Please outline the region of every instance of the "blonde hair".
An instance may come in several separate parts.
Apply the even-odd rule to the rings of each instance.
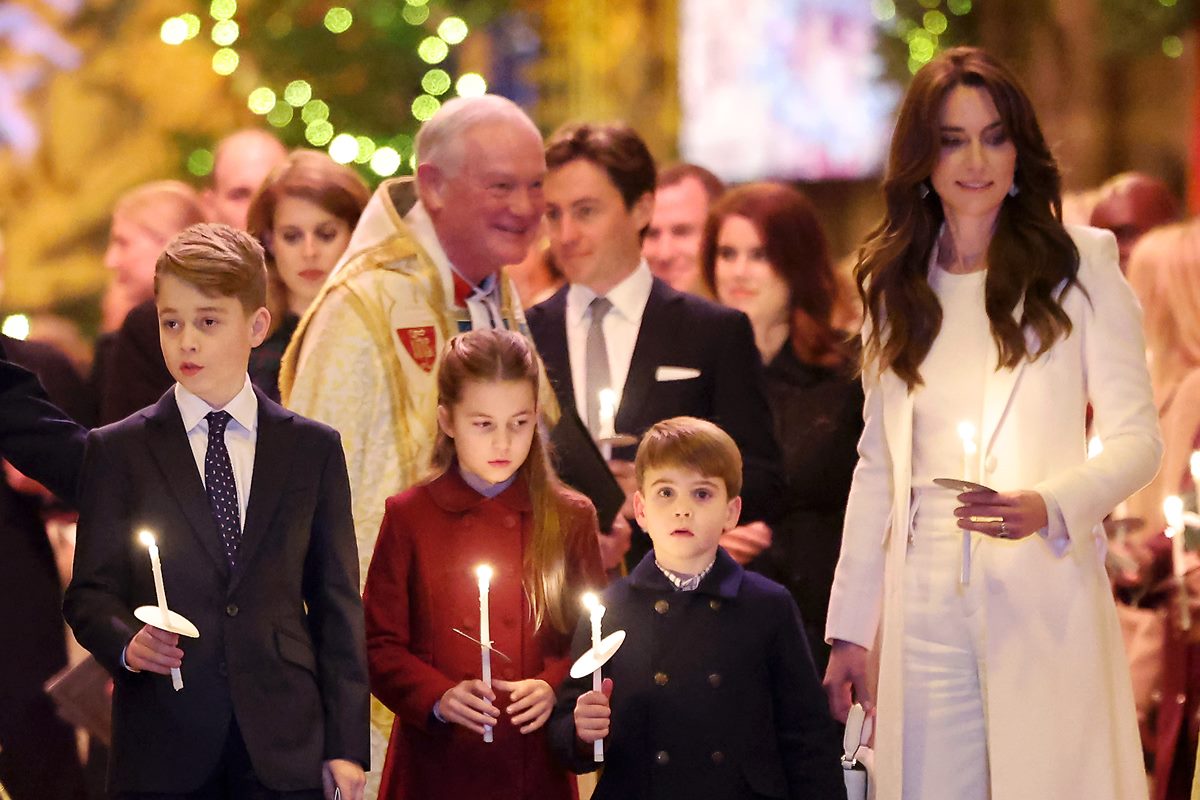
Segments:
[[[266,270],[263,251],[258,242],[247,233],[221,223],[201,223],[187,228],[169,242],[156,263],[154,294],[158,294],[160,277],[171,275],[193,286],[208,295],[237,298],[247,315],[266,305]]]
[[[1200,222],[1190,221],[1166,225],[1152,230],[1139,239],[1130,256],[1128,279],[1143,308],[1151,380],[1156,400],[1161,408],[1168,403],[1183,379],[1190,371],[1200,368]]]
[[[728,499],[739,496],[742,486],[742,458],[736,443],[723,429],[711,422],[693,417],[681,416],[658,422],[644,434],[635,456],[635,476],[639,489],[643,487],[646,472],[651,469],[677,467],[690,469],[708,478],[718,478],[724,482]]]
[[[119,216],[139,226],[163,242],[189,226],[205,221],[205,213],[199,194],[189,186],[179,181],[165,180],[147,183],[134,188],[122,195],[114,206],[113,217]]]
[[[574,604],[568,601],[565,534],[554,498],[560,484],[550,463],[543,428],[538,424],[529,454],[518,470],[526,478],[532,507],[533,529],[530,549],[525,559],[523,584],[533,613],[535,630],[547,621],[559,632],[569,633],[576,618]],[[523,335],[505,330],[482,329],[454,336],[446,345],[437,378],[438,405],[451,413],[461,401],[465,386],[470,382],[524,381],[528,383],[537,402],[541,363],[531,343]],[[454,442],[439,426],[431,460],[432,478],[443,474],[452,467],[456,454]]]

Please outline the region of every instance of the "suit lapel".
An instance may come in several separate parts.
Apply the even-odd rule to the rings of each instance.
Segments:
[[[674,300],[666,284],[655,278],[642,316],[616,418],[617,432],[633,432],[640,429],[644,409],[650,393],[655,385],[655,372],[666,356],[666,349],[672,339],[670,306]],[[681,331],[675,331],[677,337]]]
[[[537,323],[536,328],[542,335],[537,338],[536,346],[546,368],[547,374],[555,389],[560,405],[574,405],[574,390],[567,341],[566,318],[566,299],[569,285],[566,285],[536,308],[543,319]]]
[[[228,576],[228,566],[221,545],[220,535],[213,518],[208,498],[193,455],[173,391],[169,390],[155,406],[145,412],[150,451],[165,479],[165,484],[176,500],[201,546],[210,557],[222,576]]]
[[[232,577],[228,590],[231,594],[237,587],[269,530],[269,526],[290,476],[291,466],[300,456],[295,453],[295,437],[291,435],[293,414],[271,401],[256,388],[259,409],[253,473],[238,557],[238,567]]]

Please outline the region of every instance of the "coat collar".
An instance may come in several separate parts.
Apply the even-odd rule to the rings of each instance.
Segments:
[[[463,479],[455,462],[443,473],[426,484],[426,488],[435,504],[445,511],[453,513],[464,513],[484,504],[490,500],[498,502],[510,510],[519,513],[528,513],[531,507],[527,481],[523,473],[506,489],[494,498],[487,498],[472,489]]]
[[[736,598],[745,573],[744,569],[722,548],[718,548],[715,563],[711,569],[694,592],[728,599]],[[650,550],[627,577],[630,586],[651,591],[673,593],[678,591],[656,565],[653,550]]]

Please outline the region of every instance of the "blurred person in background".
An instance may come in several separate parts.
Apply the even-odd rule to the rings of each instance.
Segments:
[[[243,230],[247,229],[247,217],[252,200],[267,176],[289,156],[283,144],[270,133],[259,129],[244,129],[229,135],[218,142],[215,148],[211,183],[204,191],[202,196],[208,221],[224,223]]]
[[[1114,176],[1101,185],[1096,192],[1090,218],[1090,225],[1112,231],[1117,238],[1122,271],[1126,270],[1134,246],[1140,238],[1153,228],[1177,220],[1179,216],[1179,203],[1175,196],[1163,181],[1143,173],[1127,172]]]
[[[119,306],[122,301],[131,306],[117,330],[97,343],[92,379],[98,407],[96,417],[100,425],[114,422],[156,401],[174,382],[167,370],[159,344],[157,312],[153,302],[154,273],[157,257],[167,242],[184,228],[206,220],[200,197],[192,188],[178,181],[156,181],[133,188],[119,198],[114,209],[104,264],[112,273],[117,298],[112,299]]]
[[[783,459],[788,488],[785,511],[774,523],[754,522],[724,534],[722,544],[734,558],[786,586],[796,599],[819,673],[823,675],[829,652],[824,635],[826,611],[840,546],[844,512],[857,457],[856,444],[862,430],[863,391],[856,374],[857,345],[847,344],[848,335],[831,324],[838,288],[825,236],[812,204],[800,191],[779,183],[756,183],[733,189],[714,204],[704,228],[700,256],[703,277],[718,301],[748,315],[765,368],[767,394]]]
[[[657,176],[653,212],[643,240],[642,251],[652,274],[678,291],[706,294],[708,289],[701,277],[699,256],[703,229],[710,205],[725,192],[725,184],[714,174],[700,165],[681,163],[663,169]]]
[[[267,178],[249,207],[246,229],[264,246],[268,271],[268,307],[272,314],[268,338],[251,353],[249,372],[252,382],[277,402],[280,397],[278,381],[281,359],[297,325],[345,251],[356,223],[370,198],[370,189],[353,168],[336,163],[326,153],[310,150],[296,150]]]

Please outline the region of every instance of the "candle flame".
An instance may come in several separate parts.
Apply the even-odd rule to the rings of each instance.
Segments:
[[[960,438],[965,442],[969,441],[973,442],[976,435],[976,430],[974,425],[969,421],[961,421],[957,427],[957,432]]]
[[[138,538],[141,544],[147,548],[156,546],[156,541],[154,535],[148,530],[144,529],[138,532]]]
[[[489,583],[493,575],[493,571],[491,567],[485,564],[486,565],[480,565],[476,568],[475,573],[480,582],[484,584]]]
[[[1104,448],[1102,443],[1098,437],[1092,436],[1088,443],[1088,458],[1094,458],[1102,454]]]
[[[1190,457],[1190,471],[1194,482],[1200,482],[1200,451],[1193,451]]]
[[[606,388],[599,391],[599,402],[601,409],[601,414],[612,415],[615,413],[616,401],[616,391],[610,388]]]
[[[599,601],[595,593],[591,592],[585,592],[582,597],[582,602],[585,608],[591,611],[595,610],[599,605]]]
[[[1184,526],[1184,504],[1182,498],[1172,494],[1164,499],[1162,508],[1169,529],[1166,534],[1170,537],[1183,530]]]

